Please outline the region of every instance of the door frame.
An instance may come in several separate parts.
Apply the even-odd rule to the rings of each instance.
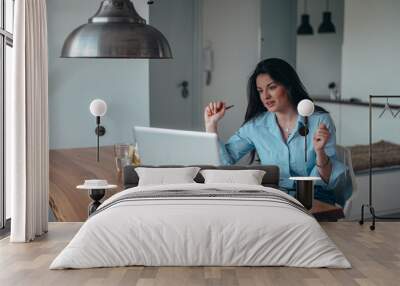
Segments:
[[[0,32],[0,61],[2,64],[0,68],[0,116],[1,120],[0,127],[0,228],[1,230],[0,235],[9,231],[10,227],[10,218],[7,220],[7,203],[6,174],[6,135],[6,99],[7,93],[6,89],[7,85],[6,78],[6,74],[7,46],[13,48],[13,32],[8,32],[6,25],[6,17],[11,17],[14,19],[14,5],[12,8],[12,15],[6,13],[6,5],[5,0],[0,0],[1,11]],[[15,0],[12,4],[15,5]]]
[[[5,58],[6,40],[6,35],[3,34],[5,30],[5,4],[4,0],[1,0],[1,22],[0,27],[1,31],[0,48],[0,57],[2,65],[0,72],[0,98],[1,96],[0,105],[0,114],[1,118],[0,131],[0,229],[5,228],[6,210],[6,205],[5,182],[5,173],[4,175],[5,167],[4,169],[5,160],[4,156],[5,154],[4,150],[5,144],[5,138],[4,134],[5,128],[5,74],[5,64],[6,56]]]
[[[204,79],[203,66],[203,10],[204,0],[194,0],[194,28],[193,53],[194,57],[193,62],[193,87],[192,110],[192,129],[197,130],[204,130],[203,117],[203,83]]]

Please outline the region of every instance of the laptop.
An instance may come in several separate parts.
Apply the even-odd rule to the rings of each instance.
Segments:
[[[138,150],[142,165],[213,165],[217,166],[221,165],[219,154],[219,148],[217,134],[213,133],[156,128],[135,126],[134,130],[136,141],[138,145]]]

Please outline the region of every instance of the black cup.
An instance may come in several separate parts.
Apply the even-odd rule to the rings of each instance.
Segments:
[[[314,190],[314,181],[312,180],[296,180],[296,198],[303,204],[305,208],[309,210],[311,209],[313,204]]]

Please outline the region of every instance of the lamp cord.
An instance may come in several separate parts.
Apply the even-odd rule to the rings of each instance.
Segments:
[[[97,129],[96,131],[97,135],[97,162],[99,162],[99,140],[100,134],[99,136],[100,130],[100,116],[98,116],[96,117]]]
[[[307,142],[308,126],[308,118],[306,115],[304,119],[305,131],[305,162],[307,162]]]
[[[97,135],[97,162],[99,162],[99,124],[97,130],[98,130]]]

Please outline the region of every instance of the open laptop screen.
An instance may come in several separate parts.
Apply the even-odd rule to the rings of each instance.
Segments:
[[[134,132],[138,146],[138,150],[141,160],[141,164],[146,165],[213,165],[217,166],[221,165],[220,160],[217,134],[212,133],[156,128],[134,126]]]

